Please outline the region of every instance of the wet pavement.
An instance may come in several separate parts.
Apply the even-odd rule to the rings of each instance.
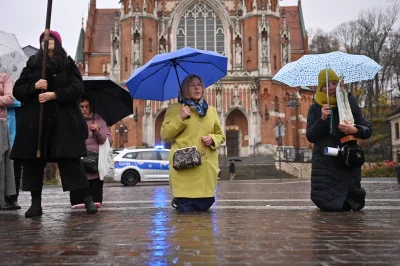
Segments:
[[[21,211],[0,211],[0,265],[7,265],[269,265],[400,265],[400,185],[393,179],[364,179],[363,186],[367,192],[367,205],[361,212],[336,213],[320,212],[309,199],[310,184],[308,180],[291,179],[285,180],[219,181],[216,205],[208,213],[178,214],[170,206],[171,194],[168,184],[162,183],[125,187],[117,183],[107,184],[104,193],[105,203],[96,215],[88,215],[82,210],[71,210],[68,194],[59,187],[51,187],[44,190],[43,209],[44,215],[40,218],[26,219],[23,214],[29,206],[29,193],[23,192],[20,198]]]

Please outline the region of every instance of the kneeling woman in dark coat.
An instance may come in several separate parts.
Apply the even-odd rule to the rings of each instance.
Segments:
[[[372,131],[371,126],[360,109],[354,96],[349,93],[348,98],[352,114],[354,118],[355,124],[347,123],[339,125],[339,116],[336,98],[336,88],[339,81],[339,78],[333,70],[328,69],[328,90],[326,87],[326,72],[324,69],[318,76],[319,88],[315,96],[316,103],[310,106],[307,119],[307,130],[306,134],[308,141],[315,144],[313,150],[311,180],[311,199],[321,210],[330,211],[357,211],[362,209],[365,205],[365,200],[366,192],[361,186],[361,167],[353,168],[349,168],[343,165],[339,162],[338,157],[324,155],[324,147],[331,147],[335,148],[341,144],[340,140],[347,135],[352,135],[357,138],[364,139],[368,139],[371,135]],[[333,116],[332,125],[332,133],[330,133],[330,116]],[[329,106],[327,103],[327,93],[329,93]]]
[[[85,195],[85,204],[87,213],[96,213],[97,209],[93,202],[88,185],[86,174],[80,162],[80,156],[86,156],[86,149],[85,140],[88,135],[87,125],[78,104],[83,92],[83,84],[81,75],[73,60],[68,56],[62,46],[61,36],[56,31],[50,31],[50,36],[48,50],[49,61],[47,67],[47,79],[41,79],[43,56],[43,32],[40,38],[41,48],[36,55],[30,57],[14,87],[13,94],[22,104],[17,125],[17,133],[10,158],[21,160],[24,168],[22,190],[31,191],[32,205],[25,214],[26,217],[33,217],[42,215],[41,198],[44,168],[47,162],[57,162],[64,191],[81,190]],[[43,121],[40,156],[38,159],[37,156],[40,104],[43,104]]]

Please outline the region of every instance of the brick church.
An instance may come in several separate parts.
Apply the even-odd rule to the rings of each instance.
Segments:
[[[300,0],[297,6],[280,6],[279,0],[120,0],[120,9],[97,9],[95,0],[90,0],[86,28],[82,27],[76,55],[76,62],[83,75],[94,76],[109,76],[122,87],[133,72],[157,54],[173,51],[188,46],[200,49],[216,51],[228,57],[228,75],[219,82],[207,88],[206,100],[211,105],[216,107],[224,131],[227,137],[226,146],[220,149],[220,154],[231,156],[248,156],[275,153],[278,144],[274,128],[279,122],[287,129],[282,139],[286,158],[293,159],[298,152],[309,152],[310,145],[305,138],[307,110],[312,103],[313,90],[306,87],[293,88],[271,80],[282,66],[308,53],[308,41],[304,23]],[[166,109],[174,100],[163,102],[133,99],[134,113],[113,126],[111,130],[116,148],[137,147],[150,147],[161,144],[160,131]],[[288,107],[290,101],[296,101],[294,107]]]

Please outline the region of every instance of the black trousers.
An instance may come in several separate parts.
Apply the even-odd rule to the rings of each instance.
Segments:
[[[97,179],[89,180],[89,186],[92,197],[94,202],[98,202],[102,203],[103,199],[103,187],[104,181],[99,179],[100,178],[95,178]],[[71,191],[70,192],[70,201],[72,206],[75,205],[84,203],[84,196],[83,191],[75,190]]]
[[[215,197],[209,197],[205,198],[175,198],[175,200],[177,207],[177,211],[180,212],[191,212],[200,211],[198,212],[208,211],[215,201]]]
[[[59,159],[55,162],[59,165],[58,166],[60,173],[63,189],[65,191],[70,191],[84,188],[89,186],[88,182],[87,177],[79,158],[69,158],[67,159]],[[30,160],[23,160],[23,180],[22,191],[41,191],[43,186],[43,181],[44,169],[46,165],[46,161],[39,159],[34,159]]]

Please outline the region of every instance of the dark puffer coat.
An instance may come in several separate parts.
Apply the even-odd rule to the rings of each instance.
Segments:
[[[315,144],[313,148],[312,170],[311,175],[311,199],[321,210],[330,211],[345,211],[352,210],[357,211],[364,208],[366,192],[361,186],[361,168],[348,168],[340,164],[337,157],[324,155],[324,147],[337,147],[340,143],[340,139],[346,135],[338,129],[339,119],[338,108],[333,108],[332,112],[333,116],[332,134],[330,134],[330,119],[324,120],[321,117],[322,113],[320,104],[314,103],[309,110],[307,120],[307,130],[306,134],[308,141]],[[354,97],[350,93],[348,98],[358,132],[355,137],[363,139],[367,139],[372,135],[371,123],[365,118]]]
[[[81,75],[72,58],[68,57],[66,65],[55,69],[48,67],[47,72],[48,92],[55,92],[56,99],[43,104],[43,128],[41,158],[47,161],[55,161],[62,158],[77,158],[82,156],[86,156],[86,148],[85,141],[88,136],[88,132],[87,125],[79,106],[78,102],[82,96],[83,92],[83,84]],[[41,77],[41,68],[34,67],[34,55],[28,61],[19,78],[14,85],[13,93],[14,97],[20,101],[22,105],[19,112],[19,119],[17,122],[17,131],[14,144],[11,155],[11,159],[35,159],[37,147],[38,139],[39,115],[40,105],[38,98],[39,90],[35,90],[35,84]]]

